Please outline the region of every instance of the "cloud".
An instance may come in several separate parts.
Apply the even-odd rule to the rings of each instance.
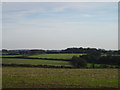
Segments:
[[[33,47],[37,47],[52,48],[56,42],[58,46],[55,47],[63,48],[69,46],[77,46],[81,45],[86,46],[88,45],[93,46],[99,46],[107,48],[107,46],[111,47],[112,48],[117,46],[115,46],[117,39],[117,9],[116,3],[4,3],[3,6],[3,35],[4,39],[3,41],[4,47],[8,47],[12,48],[16,47],[20,47],[21,43],[23,43],[23,47],[28,47],[26,46]],[[31,43],[32,41],[32,45],[30,45]],[[42,47],[41,45],[42,42]],[[62,43],[63,45],[60,44]]]
[[[28,18],[29,19],[42,19],[41,16],[45,19],[45,18],[50,19],[50,18],[54,18],[58,20],[59,18],[62,19],[60,18],[67,19],[76,18],[80,19],[85,17],[88,18],[100,18],[98,17],[102,16],[106,17],[104,19],[109,17],[109,16],[107,17],[105,16],[109,14],[110,15],[113,17],[114,17],[114,14],[112,15],[111,11],[115,11],[115,9],[117,13],[117,10],[114,8],[118,7],[114,5],[116,5],[116,3],[3,3],[3,16],[4,20],[6,19],[10,21],[10,20],[13,21],[18,21],[19,23],[19,20],[23,20]],[[30,18],[27,17],[31,16],[30,17]],[[112,4],[112,8],[111,6]]]

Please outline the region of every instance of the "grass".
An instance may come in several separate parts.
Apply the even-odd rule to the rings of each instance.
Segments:
[[[12,58],[14,59],[8,58],[3,58],[2,61],[3,64],[24,64],[37,65],[48,65],[61,66],[72,66],[68,63],[70,62],[65,61],[61,61],[49,60],[45,60],[31,59],[20,59],[16,58],[18,59]]]
[[[2,55],[2,57],[16,57],[21,56],[23,55]]]
[[[24,64],[37,65],[46,65],[59,66],[67,66],[65,67],[69,66],[67,67],[74,67],[70,64],[71,63],[67,61],[63,61],[51,60],[42,60],[38,59],[40,60],[36,59],[20,59],[16,58],[18,59],[12,58],[14,59],[10,58],[3,58],[2,61],[3,64]],[[88,69],[89,67],[93,67],[91,63],[88,63],[87,65]],[[101,65],[99,64],[95,64],[95,67],[99,67]]]
[[[85,55],[83,54],[40,54],[38,55],[33,55],[28,57],[31,57],[44,58],[57,59],[71,59],[73,55],[74,56]]]
[[[120,54],[114,54],[111,56],[120,56]],[[101,54],[101,56],[107,56],[107,54]]]
[[[117,88],[118,86],[118,70],[116,69],[64,69],[47,68],[43,68],[23,67],[3,67],[2,69],[2,73],[3,77],[2,78],[2,82],[3,88],[99,88],[97,87],[106,88]],[[63,66],[71,66],[68,61],[46,60],[31,59],[9,58],[3,58],[2,61],[3,64],[21,64],[40,65],[46,65]],[[46,58],[59,59],[71,59],[71,57],[75,55],[78,56],[83,54],[41,54],[39,55],[34,55],[29,57],[33,57]],[[2,55],[7,57],[9,56],[14,57],[17,55]],[[93,65],[89,64],[88,63],[87,67],[91,67]],[[101,66],[99,64],[95,64],[96,68],[97,67]]]
[[[34,65],[46,65],[59,66],[72,67],[73,67],[70,63],[69,61],[65,61],[55,60],[48,60],[34,59],[26,59],[12,58],[3,58],[1,63],[0,61],[0,63],[5,64],[20,64],[18,65],[22,64],[26,65],[25,64],[29,65],[27,64]],[[93,66],[91,63],[88,63],[86,67],[91,68],[93,67]],[[98,68],[102,65],[100,64],[94,64],[94,66],[95,67],[97,68],[98,66]],[[116,67],[113,65],[106,65],[110,67]]]
[[[28,54],[28,57],[32,57],[39,58],[44,58],[57,59],[71,59],[73,55],[74,56],[87,55],[85,54],[80,53],[82,54],[41,54],[33,55],[29,56]],[[3,53],[2,57],[15,57],[24,56],[22,55],[4,55]],[[103,54],[100,56],[107,56],[107,54]],[[111,55],[114,56],[120,56],[120,55]],[[27,56],[27,55],[26,54],[26,56]]]
[[[111,55],[114,56],[120,56],[119,54],[117,55]]]
[[[2,79],[3,84],[3,88],[100,88],[98,87],[103,88],[107,87],[110,88],[117,88],[118,86],[118,70],[116,69],[60,69],[42,68],[35,68],[17,67],[3,67],[2,73],[3,75]]]
[[[9,54],[7,53],[6,53],[0,52],[0,54]]]

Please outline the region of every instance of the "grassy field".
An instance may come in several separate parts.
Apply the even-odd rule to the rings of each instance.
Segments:
[[[33,55],[28,57],[31,57],[44,58],[57,59],[71,59],[73,55],[74,56],[85,55],[83,54],[40,54],[38,55]]]
[[[118,86],[118,70],[116,69],[69,69],[63,68],[65,69],[59,68],[47,68],[21,67],[7,67],[7,66],[2,68],[2,73],[3,77],[2,78],[2,82],[3,88],[100,88],[117,88]],[[5,64],[20,64],[39,65],[45,65],[62,66],[66,66],[71,67],[69,61],[51,60],[32,59],[30,59],[12,58],[2,58],[2,63]],[[77,56],[82,55],[84,54],[39,54],[41,55],[37,55],[29,56],[30,57],[45,58],[58,59],[71,59],[73,55]],[[14,57],[19,56],[21,55],[2,55],[5,57]],[[87,67],[91,67],[92,64],[88,63]],[[99,67],[100,64],[95,64],[95,67]]]
[[[3,64],[24,64],[37,65],[48,65],[61,66],[72,66],[68,63],[70,62],[64,61],[50,60],[42,60],[38,59],[40,60],[36,59],[20,59],[16,58],[18,59],[12,58],[14,59],[8,58],[3,58],[2,61]]]
[[[3,84],[3,88],[100,88],[98,87],[103,88],[107,87],[105,88],[112,88],[110,87],[117,88],[118,86],[118,70],[116,69],[60,69],[42,68],[34,68],[16,67],[3,67],[3,73],[2,71],[3,76],[2,78]]]
[[[16,57],[21,56],[23,55],[2,55],[2,57]]]
[[[28,55],[28,57],[33,57],[40,58],[44,58],[57,59],[71,59],[73,55],[74,56],[78,56],[85,55],[87,54],[78,53],[80,54],[74,54],[76,53],[72,54],[71,53],[69,54],[44,54],[32,55]],[[2,57],[15,57],[24,56],[22,55],[9,55],[5,54],[4,56],[4,54],[2,55],[1,53]],[[101,54],[101,56],[107,56],[107,54]],[[119,54],[117,55],[111,55],[114,56],[120,56]],[[27,56],[27,55],[26,54],[26,56]]]
[[[73,67],[70,63],[69,61],[63,61],[51,60],[47,60],[33,59],[25,59],[11,58],[3,58],[2,60],[2,64],[24,64],[37,65],[49,65],[56,66],[60,66]],[[91,66],[92,68],[92,64],[88,63],[86,67],[90,68]],[[101,65],[99,64],[94,64],[94,67],[98,67]]]

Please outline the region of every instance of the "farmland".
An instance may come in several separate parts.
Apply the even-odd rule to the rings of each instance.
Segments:
[[[3,67],[3,88],[100,88],[117,88],[118,86],[118,70],[116,69],[60,69],[42,68],[36,68],[18,67]]]
[[[87,68],[88,66],[88,69],[68,68],[52,68],[34,67],[26,67],[15,66],[17,67],[11,66],[12,67],[7,66],[3,66],[2,71],[2,76],[3,74],[2,80],[3,78],[2,82],[3,88],[117,88],[118,86],[118,69],[112,68],[105,68],[99,69],[101,68],[89,69],[92,68],[92,64],[90,63],[88,63],[86,67]],[[27,58],[21,58],[19,57],[24,55],[4,55],[3,54],[4,58],[2,58],[2,64],[8,64],[13,65],[11,64],[22,65],[46,65],[59,66],[72,67],[72,66],[69,61],[63,61],[58,59],[66,59],[64,60],[71,59],[73,55],[74,56],[84,55],[82,54],[39,54],[35,55],[28,55]],[[98,67],[100,66],[100,64],[96,64],[93,66]],[[44,59],[45,58],[51,59],[52,60],[46,60],[44,60]],[[57,60],[53,60],[52,59],[55,59]],[[13,58],[16,57],[18,58]],[[39,58],[43,58],[43,59],[42,59]],[[5,58],[6,57],[8,58]]]
[[[3,58],[2,61],[3,64],[25,64],[38,65],[48,65],[61,66],[72,66],[68,63],[70,62],[64,61],[50,60],[42,60],[38,59],[40,60],[36,59],[17,59],[19,58],[16,59],[12,58],[14,59],[8,58]]]
[[[57,59],[71,59],[73,55],[74,56],[86,55],[84,54],[41,54],[37,55],[28,56],[31,57],[44,58]]]
[[[108,0],[106,0],[107,2],[95,0],[91,1],[83,1],[77,0],[74,2],[73,0],[61,1],[55,1],[47,0],[38,2],[38,0],[27,0],[24,2],[15,0],[11,2],[12,1],[6,0],[1,0],[0,6],[1,8],[1,24],[2,22],[1,29],[1,36],[0,61],[1,67],[0,69],[2,76],[0,79],[2,82],[2,90],[10,89],[14,90],[20,90],[31,89],[35,90],[35,88],[39,90],[43,89],[48,90],[60,89],[61,90],[65,89],[70,90],[73,88],[73,90],[84,90],[88,89],[93,90],[115,90],[120,88],[119,84],[120,84],[119,78],[120,60],[120,42],[118,42],[119,35],[116,33],[119,33],[117,29],[119,29],[119,20],[118,16],[120,15],[119,10],[120,12],[120,3],[114,2],[108,3]]]
[[[2,57],[16,57],[21,56],[23,55],[2,55]]]
[[[43,60],[39,59],[26,59],[12,58],[3,58],[2,60],[2,64],[7,64],[11,65],[9,64],[22,65],[32,65],[30,66],[35,65],[46,65],[50,66],[48,65],[52,66],[56,66],[69,67],[73,67],[70,63],[69,61],[65,61],[51,60],[45,60],[41,59]],[[87,68],[92,68],[92,64],[90,63],[88,63],[86,67],[86,68],[89,67]],[[94,64],[94,67],[100,67],[100,64]],[[108,66],[110,66],[109,64]],[[112,66],[113,66],[113,65],[112,64]]]

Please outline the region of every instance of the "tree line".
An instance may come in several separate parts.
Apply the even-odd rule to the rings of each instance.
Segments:
[[[74,66],[75,67],[79,68],[83,68],[87,66],[88,63],[92,64],[92,68],[95,68],[95,64],[100,64],[100,68],[101,67],[107,68],[111,66],[109,65],[114,66],[116,67],[114,68],[119,68],[120,66],[120,56],[109,56],[111,55],[107,56],[102,56],[88,55],[85,55],[81,56],[77,57],[79,56],[73,56],[70,62],[70,64]]]
[[[52,54],[65,53],[81,53],[94,55],[107,54],[120,54],[120,50],[114,50],[116,51],[110,50],[101,49],[91,48],[85,48],[79,47],[81,48],[69,48],[62,50],[45,50],[39,49],[25,50],[11,50],[3,49],[0,51],[4,54],[25,54],[29,55],[38,54],[44,54],[44,53],[48,54]]]

